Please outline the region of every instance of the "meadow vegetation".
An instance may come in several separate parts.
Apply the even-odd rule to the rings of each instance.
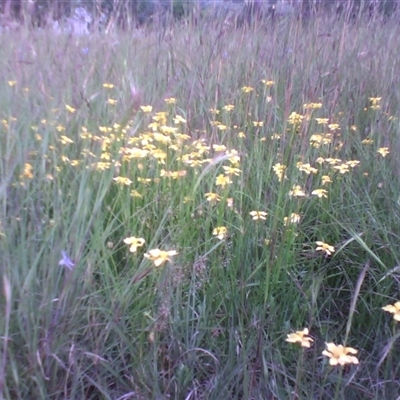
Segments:
[[[390,399],[400,396],[399,299],[400,194],[399,190],[400,28],[397,20],[359,19],[350,22],[327,16],[315,16],[312,20],[284,19],[235,28],[214,21],[178,22],[131,32],[108,31],[79,37],[23,28],[0,34],[0,308],[0,398],[9,399]]]

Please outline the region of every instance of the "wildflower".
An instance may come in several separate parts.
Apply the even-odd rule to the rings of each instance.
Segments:
[[[308,103],[310,104],[305,104],[302,106],[306,109],[318,109],[322,108],[322,103]]]
[[[66,104],[65,107],[68,112],[73,113],[77,110],[76,109]]]
[[[336,345],[333,343],[326,343],[326,350],[322,351],[322,355],[326,356],[330,359],[329,362],[332,366],[340,365],[342,366],[348,364],[359,364],[358,358],[353,355],[359,353],[356,349],[349,347],[345,347],[342,345]]]
[[[181,116],[180,115],[176,115],[173,119],[174,123],[177,124],[181,123],[185,123],[187,122],[186,119],[185,119]]]
[[[219,227],[216,227],[213,231],[213,235],[222,240],[226,237],[227,233],[227,228],[223,226]]]
[[[381,308],[383,309],[383,310],[393,314],[393,316],[394,320],[399,321],[400,321],[400,300],[393,305],[387,305]]]
[[[297,112],[292,112],[289,117],[288,119],[288,123],[294,125],[300,124],[304,118],[305,117],[301,115],[296,113]]]
[[[176,99],[174,98],[168,98],[164,99],[165,102],[170,105],[175,104],[176,104]]]
[[[132,253],[136,252],[138,247],[142,247],[145,243],[145,241],[143,238],[129,237],[124,239],[124,243],[130,245],[130,249],[129,249]]]
[[[226,147],[225,145],[213,144],[212,146],[215,151],[217,152],[221,152],[226,151]]]
[[[308,336],[309,332],[308,328],[306,328],[301,331],[297,331],[294,333],[288,334],[287,337],[286,341],[290,343],[298,343],[303,347],[309,348],[311,344],[314,340],[310,337]]]
[[[62,251],[62,258],[59,262],[60,267],[61,266],[64,266],[70,270],[72,270],[75,265],[73,261],[68,257],[65,251]]]
[[[333,183],[332,182],[331,178],[327,175],[323,175],[321,178],[322,182],[322,185],[325,185],[329,183]]]
[[[226,187],[224,186],[228,185],[232,183],[229,176],[226,176],[222,174],[220,174],[216,179],[216,185],[219,186]]]
[[[111,105],[115,105],[117,104],[117,100],[109,98],[107,101],[107,104]]]
[[[385,157],[388,153],[389,155],[389,148],[387,147],[381,147],[383,148],[380,148],[376,151],[381,155],[383,156],[381,157]]]
[[[298,162],[297,165],[298,170],[304,172],[308,175],[311,173],[315,174],[319,171],[317,169],[313,167],[308,163],[305,164],[301,162]]]
[[[252,216],[253,220],[257,220],[261,219],[262,220],[266,220],[267,212],[261,211],[251,211],[250,214]]]
[[[350,160],[345,163],[350,167],[353,168],[359,164],[361,162],[357,160]]]
[[[131,197],[138,198],[143,198],[143,195],[136,190],[131,190],[130,195]]]
[[[140,106],[140,108],[143,112],[148,113],[152,112],[153,110],[153,106]]]
[[[33,168],[31,164],[27,163],[25,163],[24,165],[23,172],[19,175],[20,179],[32,179],[33,177]]]
[[[226,151],[226,155],[228,158],[228,159],[232,165],[238,165],[240,161],[240,156],[239,156],[237,151],[236,150],[232,150],[230,151]]]
[[[330,124],[329,123],[328,128],[333,131],[340,129],[339,124],[335,123],[334,124]]]
[[[167,251],[163,251],[159,249],[153,249],[143,255],[145,256],[143,257],[150,259],[154,263],[157,268],[167,261],[171,261],[169,257],[179,254],[174,250]]]
[[[221,198],[218,194],[210,192],[205,194],[206,200],[209,202],[219,202]]]
[[[225,172],[226,175],[234,175],[239,176],[242,171],[238,168],[226,166],[223,166],[223,168]]]
[[[133,183],[132,182],[129,178],[123,177],[119,177],[121,176],[113,178],[113,180],[117,183],[123,185],[128,186]]]
[[[301,186],[297,185],[294,185],[291,191],[289,191],[289,196],[298,197],[305,197],[306,195],[304,191],[302,190]]]
[[[278,163],[273,166],[273,170],[276,174],[278,176],[279,182],[280,180],[281,182],[285,175],[286,166],[279,163]]]
[[[232,208],[233,206],[233,198],[227,198],[227,207]]]
[[[315,118],[315,119],[317,123],[317,124],[322,125],[327,125],[329,121],[329,119],[327,118]]]
[[[381,107],[379,103],[382,98],[380,97],[370,97],[369,99],[371,103],[371,104],[370,108],[375,110],[376,109],[380,109],[380,107]]]
[[[16,85],[17,81],[13,80],[9,80],[8,83],[9,86],[12,87]]]
[[[274,85],[275,83],[276,82],[272,80],[268,80],[262,79],[261,82],[265,84],[268,87],[270,87]]]
[[[226,111],[232,111],[234,109],[234,105],[226,105],[222,108]]]
[[[244,132],[242,131],[238,133],[238,137],[241,138],[246,138],[246,136]]]
[[[103,88],[110,89],[114,88],[114,84],[110,83],[104,83],[103,86]]]
[[[344,174],[348,172],[349,172],[349,165],[346,163],[344,164],[333,166],[333,168],[339,172],[339,173]]]
[[[253,126],[256,127],[262,127],[264,124],[264,122],[262,121],[253,121]]]
[[[253,87],[247,86],[243,86],[245,87],[241,87],[243,88],[241,89],[243,93],[249,93],[253,91],[254,89]]]
[[[284,217],[284,225],[286,226],[290,224],[295,224],[299,222],[300,222],[300,215],[295,213],[291,213],[290,217]]]
[[[332,246],[324,242],[320,241],[316,241],[317,246],[316,251],[324,251],[327,255],[331,255],[335,250],[336,249]]]
[[[315,195],[319,197],[320,198],[324,198],[322,197],[326,198],[328,197],[327,194],[328,193],[327,190],[323,189],[316,189],[311,192],[312,195]]]
[[[66,144],[72,144],[74,143],[73,140],[64,135],[61,135],[60,138],[61,143],[65,145]]]
[[[373,139],[367,138],[363,140],[362,139],[361,143],[367,145],[373,144],[375,142],[372,140]]]

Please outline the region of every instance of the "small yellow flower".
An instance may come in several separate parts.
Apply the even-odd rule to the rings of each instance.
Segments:
[[[226,105],[222,108],[226,111],[231,111],[235,108],[234,105]]]
[[[221,152],[226,151],[226,147],[225,145],[213,144],[212,146],[215,151],[217,152]]]
[[[73,113],[77,110],[76,109],[66,104],[65,107],[68,112]]]
[[[256,127],[262,127],[264,124],[264,122],[262,121],[253,121],[253,126]]]
[[[371,103],[371,104],[370,108],[376,110],[376,109],[380,109],[381,108],[380,104],[379,104],[382,98],[380,97],[376,97],[374,98],[373,97],[369,98],[369,99]]]
[[[253,87],[247,86],[243,86],[245,87],[241,87],[243,88],[241,89],[243,93],[249,93],[253,91],[254,89]]]
[[[176,115],[173,119],[174,123],[177,124],[181,123],[185,123],[187,122],[186,119],[185,119],[181,116],[180,115]]]
[[[227,198],[227,207],[232,208],[233,208],[233,198]]]
[[[284,217],[284,225],[286,226],[290,224],[295,224],[300,222],[300,218],[301,218],[299,214],[295,213],[291,213],[290,217]]]
[[[313,167],[308,163],[305,164],[301,162],[298,162],[297,165],[297,169],[298,167],[299,171],[305,172],[308,176],[310,173],[315,174],[319,171],[317,169]]]
[[[159,249],[153,249],[143,255],[145,256],[143,257],[150,259],[154,263],[156,267],[158,267],[167,261],[171,261],[169,257],[179,254],[174,250],[167,251],[163,251]]]
[[[140,106],[141,110],[145,113],[151,113],[153,109],[154,108],[150,105],[146,105],[148,106]]]
[[[238,168],[226,166],[223,166],[223,168],[225,172],[225,174],[231,176],[233,175],[240,176],[240,174],[242,171]]]
[[[320,241],[316,241],[317,246],[316,251],[324,251],[327,255],[331,255],[335,250],[336,249],[332,246],[324,242]]]
[[[11,86],[11,87],[16,85],[17,81],[13,80],[9,80],[11,81],[8,81],[8,85]]]
[[[333,165],[333,169],[337,170],[340,174],[344,174],[348,172],[349,172],[349,165],[346,163],[343,164],[334,166]]]
[[[292,190],[289,191],[289,196],[298,197],[305,197],[306,195],[306,193],[302,190],[301,186],[297,185],[294,185],[292,189]]]
[[[251,211],[250,214],[251,215],[253,220],[266,220],[267,214],[267,212],[261,211]]]
[[[327,190],[323,189],[316,189],[311,192],[312,195],[315,195],[319,197],[319,198],[323,198],[322,197],[326,198],[328,197],[327,194],[328,193]]]
[[[117,104],[117,100],[109,98],[107,101],[107,104],[111,105],[115,105]]]
[[[359,364],[358,358],[353,355],[359,353],[356,349],[349,347],[345,347],[342,345],[336,345],[333,343],[326,343],[326,350],[323,351],[322,354],[330,359],[329,362],[332,366],[340,365],[342,366],[348,364]]]
[[[174,98],[168,98],[164,99],[165,102],[170,105],[172,104],[176,104],[176,99]]]
[[[288,334],[287,337],[286,341],[290,343],[298,343],[303,347],[309,348],[311,344],[314,340],[310,337],[309,336],[309,332],[308,328],[306,328],[301,331],[297,331],[294,333]]]
[[[302,106],[306,109],[318,109],[322,108],[322,103],[307,103],[309,104],[305,104]]]
[[[268,87],[270,87],[274,85],[275,83],[275,81],[271,80],[267,80],[263,79],[260,81]]]
[[[282,180],[285,176],[285,174],[286,166],[279,163],[278,163],[273,166],[273,170],[276,174],[278,177],[279,181],[283,181]]]
[[[143,238],[129,237],[124,239],[124,243],[130,245],[130,249],[129,249],[132,253],[136,252],[138,247],[142,247],[145,243],[145,241]]]
[[[327,184],[332,183],[332,181],[330,177],[331,176],[325,175],[324,175],[321,177],[322,185],[326,185]]]
[[[362,144],[369,145],[374,143],[373,139],[367,138],[361,141]]]
[[[400,321],[400,301],[399,301],[392,305],[389,305],[382,307],[383,310],[393,314],[393,316],[394,320],[399,321]]]
[[[210,192],[205,194],[206,200],[209,202],[219,202],[221,198],[218,194]]]
[[[327,125],[329,121],[329,119],[327,118],[315,118],[315,119],[317,123],[317,124],[322,125]]]
[[[387,147],[381,147],[383,148],[380,148],[376,151],[381,155],[383,156],[381,157],[385,157],[388,153],[389,155],[389,148]]]
[[[288,119],[288,123],[294,125],[300,124],[304,118],[305,117],[301,115],[296,113],[297,112],[292,112],[289,117]]]
[[[103,88],[110,89],[114,88],[114,84],[110,83],[104,83],[103,86]]]
[[[123,185],[128,186],[132,184],[132,181],[130,179],[125,177],[119,177],[121,176],[113,178],[114,181],[119,184]]]
[[[225,239],[225,238],[227,234],[227,228],[222,226],[223,227],[216,227],[213,231],[213,235],[215,236],[221,240]]]
[[[225,186],[230,184],[233,182],[230,179],[230,177],[222,174],[221,174],[217,176],[216,181],[216,185],[219,186],[225,187]]]
[[[244,132],[242,131],[238,133],[238,137],[241,138],[246,138],[246,136]]]

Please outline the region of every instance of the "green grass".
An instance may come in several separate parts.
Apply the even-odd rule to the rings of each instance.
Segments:
[[[349,23],[319,15],[311,22],[284,19],[268,25],[234,29],[213,23],[177,23],[162,30],[72,37],[22,29],[0,35],[0,266],[2,285],[0,289],[0,397],[7,399],[396,399],[400,392],[398,330],[395,320],[381,308],[398,301],[399,237],[399,172],[400,50],[397,43],[400,31],[397,21],[354,21]],[[359,364],[333,368],[322,354],[326,341],[357,348]],[[287,334],[308,328],[313,341],[310,349],[286,342]],[[157,268],[145,254],[156,248],[179,253]],[[227,186],[216,186],[217,176],[227,173],[225,166],[240,169]],[[145,239],[145,244],[132,253],[124,240],[132,236]],[[335,247],[331,256],[316,250],[318,240]],[[253,221],[250,211],[266,211],[267,219]],[[64,250],[75,266],[59,265]],[[298,213],[300,222],[285,225],[284,218]],[[212,231],[225,226],[228,232],[221,241]],[[313,147],[309,140],[317,133],[326,141]],[[286,167],[283,180],[273,171],[278,163]],[[298,184],[306,196],[296,197],[288,194]],[[300,123],[289,123],[293,112],[305,117]],[[208,202],[205,194],[218,193],[220,202]],[[299,171],[300,163],[312,165],[314,172]],[[317,189],[326,189],[327,198],[311,194]],[[117,184],[116,177],[129,178],[130,185]],[[309,103],[321,103],[321,109],[304,108]],[[327,118],[331,126],[318,124],[316,118]],[[322,176],[328,175],[332,182],[322,186]],[[388,147],[390,153],[384,157],[377,150]],[[140,106],[152,105],[152,112],[144,112]],[[360,161],[355,167],[344,164],[352,160]],[[370,98],[381,97],[376,108]],[[178,114],[187,122],[173,121]],[[342,174],[334,166],[349,169]]]

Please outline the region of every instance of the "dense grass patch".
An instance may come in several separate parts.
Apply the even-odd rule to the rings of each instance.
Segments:
[[[312,22],[289,20],[238,29],[212,24],[177,24],[161,30],[76,37],[24,30],[0,35],[0,175],[1,333],[0,390],[4,399],[395,399],[400,394],[396,308],[381,309],[398,301],[399,269],[399,177],[400,29],[396,21],[354,21],[350,23],[317,16]],[[340,358],[328,358],[333,344],[354,348]],[[345,366],[330,366],[336,360]]]

